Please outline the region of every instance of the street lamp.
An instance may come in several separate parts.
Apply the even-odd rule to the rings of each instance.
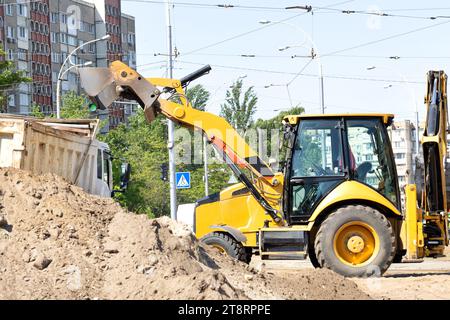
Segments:
[[[56,99],[56,115],[57,119],[60,119],[60,108],[61,104],[60,102],[61,86],[61,82],[63,77],[70,69],[83,66],[87,66],[93,64],[90,61],[83,64],[79,64],[77,65],[72,62],[71,59],[74,53],[80,49],[85,46],[99,41],[108,40],[110,37],[110,35],[105,35],[103,37],[88,41],[77,47],[71,52],[69,54],[63,62],[60,69],[57,80]],[[71,65],[72,66],[68,68],[64,71],[63,71],[65,66],[68,61]]]
[[[320,97],[321,113],[323,114],[325,113],[324,98],[323,75],[323,70],[322,65],[318,51],[316,46],[310,35],[301,28],[295,25],[281,21],[260,20],[259,23],[262,24],[281,24],[286,25],[299,31],[303,34],[306,40],[300,45],[288,46],[281,47],[277,50],[282,51],[289,49],[293,47],[301,47],[308,40],[312,46],[311,53],[311,59],[316,59],[319,69],[319,79]],[[289,96],[290,95],[288,87],[290,83],[286,84]],[[293,58],[295,57],[297,56],[293,56]]]

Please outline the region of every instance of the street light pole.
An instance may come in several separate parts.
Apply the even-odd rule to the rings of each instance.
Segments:
[[[260,20],[259,23],[262,24],[281,24],[286,25],[299,31],[300,31],[311,44],[312,46],[311,58],[316,59],[319,69],[319,81],[320,99],[321,113],[323,114],[325,113],[324,96],[324,88],[323,73],[323,69],[319,53],[318,52],[317,47],[309,34],[301,28],[295,25],[281,21]],[[279,48],[278,50],[281,51],[296,47],[303,47],[306,41],[303,41],[303,43],[299,45],[290,45]],[[287,90],[289,84],[287,84]],[[288,90],[289,96],[290,94]]]
[[[100,41],[106,40],[110,38],[110,35],[106,35],[104,36],[87,42],[77,47],[71,52],[69,54],[64,61],[61,66],[58,76],[57,80],[56,99],[56,115],[57,119],[60,119],[60,109],[61,105],[60,100],[61,88],[61,83],[63,75],[69,70],[73,68],[74,67],[76,67],[93,64],[91,63],[93,62],[89,63],[80,65],[75,65],[71,60],[71,58],[76,51],[87,45]],[[64,71],[64,68],[67,62],[70,62],[71,66],[71,67]]]
[[[320,64],[320,93],[321,97],[320,101],[321,105],[321,113],[324,114],[325,114],[324,96],[323,78],[323,75],[322,64]]]
[[[176,186],[175,175],[176,169],[175,165],[174,142],[174,122],[169,119],[168,122],[168,142],[167,146],[169,155],[169,172],[170,194],[170,210],[171,218],[175,220],[177,219],[177,203]],[[168,77],[173,79],[173,58],[172,35],[171,8],[170,0],[166,0],[166,13],[167,11],[166,20],[167,25],[168,47]]]

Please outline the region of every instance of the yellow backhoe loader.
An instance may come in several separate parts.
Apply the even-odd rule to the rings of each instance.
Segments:
[[[418,198],[415,185],[406,185],[406,206],[402,213],[399,186],[394,157],[387,130],[393,120],[392,114],[348,114],[294,115],[285,117],[283,121],[285,128],[284,137],[288,152],[283,173],[273,171],[229,124],[219,116],[192,108],[184,93],[184,87],[190,82],[209,72],[211,67],[207,66],[181,79],[145,78],[123,63],[116,61],[107,68],[81,68],[80,73],[82,86],[93,102],[101,108],[106,108],[119,97],[135,100],[142,106],[147,120],[152,121],[158,113],[185,127],[199,129],[222,156],[240,182],[225,189],[197,201],[191,218],[193,230],[199,239],[242,261],[247,261],[256,253],[263,259],[303,259],[308,255],[314,267],[326,267],[346,276],[367,276],[383,274],[393,261],[400,261],[403,257],[416,260],[431,255],[442,255],[448,242],[447,227],[447,208],[444,164],[447,142],[447,119],[446,76],[442,71],[428,73],[428,83],[426,99],[427,117],[425,132],[422,141],[424,164],[423,190]],[[161,98],[163,93],[171,93],[179,98],[180,103]]]

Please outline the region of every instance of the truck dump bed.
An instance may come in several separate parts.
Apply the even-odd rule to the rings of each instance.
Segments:
[[[106,196],[110,196],[110,181],[104,181],[104,176],[110,176],[101,170],[104,164],[103,153],[108,146],[95,139],[98,126],[98,119],[77,120],[39,119],[14,115],[0,114],[0,167],[12,167],[30,171],[35,174],[52,173],[62,176],[68,181],[81,187],[89,193]]]

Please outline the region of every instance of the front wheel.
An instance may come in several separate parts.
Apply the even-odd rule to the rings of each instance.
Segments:
[[[204,243],[211,246],[216,249],[221,253],[226,254],[236,259],[244,262],[249,263],[251,258],[251,254],[242,244],[238,242],[232,237],[225,233],[218,232],[214,232],[204,236],[201,240]]]
[[[314,248],[320,266],[328,268],[342,275],[349,277],[357,277],[380,276],[386,271],[392,262],[396,251],[395,242],[395,237],[392,226],[385,216],[377,210],[367,206],[359,205],[349,205],[337,209],[329,215],[321,225],[316,236]]]

